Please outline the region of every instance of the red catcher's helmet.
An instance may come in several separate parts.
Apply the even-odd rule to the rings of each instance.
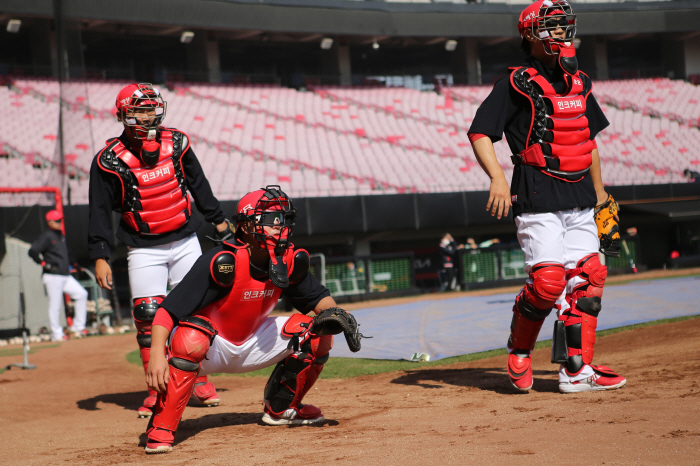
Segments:
[[[252,232],[260,244],[261,248],[270,250],[282,247],[286,249],[290,244],[288,240],[291,236],[297,211],[293,206],[291,199],[284,193],[278,185],[269,185],[264,188],[246,194],[238,203],[236,219],[237,223],[252,222],[254,228]],[[280,229],[272,234],[265,231],[265,227]]]
[[[63,219],[63,217],[61,213],[57,210],[52,210],[48,212],[47,213],[45,217],[47,222],[50,221],[58,221]]]
[[[576,16],[573,12],[572,8],[566,0],[538,0],[530,5],[521,12],[518,22],[518,29],[521,36],[525,41],[525,31],[530,30],[533,36],[540,39],[544,44],[545,51],[551,55],[557,55],[562,48],[571,47],[576,34]],[[550,32],[560,28],[566,32],[564,38],[554,38]]]
[[[137,84],[131,84],[123,88],[119,93],[116,99],[117,116],[121,122],[134,129],[134,133],[138,139],[143,139],[154,140],[156,135],[157,130],[165,117],[167,104],[163,99],[158,89],[154,88],[151,83],[141,83]],[[137,108],[139,112],[149,113],[148,116],[136,118],[134,114]]]
[[[280,288],[285,288],[289,286],[288,270],[285,255],[286,250],[293,245],[289,242],[295,222],[296,210],[293,206],[291,199],[284,193],[278,185],[269,185],[262,189],[246,194],[238,203],[236,219],[237,223],[251,222],[253,228],[247,232],[253,234],[261,249],[268,251],[270,256],[268,275],[271,281]]]

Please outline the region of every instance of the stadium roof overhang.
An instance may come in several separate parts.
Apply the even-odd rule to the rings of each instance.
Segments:
[[[144,30],[138,32],[162,35],[177,34],[184,28],[192,28],[230,32],[233,38],[251,38],[264,32],[282,33],[291,41],[315,40],[318,34],[353,36],[362,41],[369,37],[515,37],[518,14],[524,6],[501,3],[467,4],[435,3],[401,3],[373,1],[319,0],[58,0],[63,16],[68,19],[81,20],[84,27],[96,30],[113,28],[125,24]],[[576,3],[575,8],[579,18],[579,34],[630,34],[696,31],[700,20],[700,0],[682,1],[603,3]],[[0,13],[50,18],[55,16],[54,0],[3,0],[0,4]]]
[[[700,198],[696,197],[692,199],[668,201],[664,202],[655,201],[623,204],[625,210],[632,212],[664,217],[669,219],[673,222],[695,221],[700,220]]]

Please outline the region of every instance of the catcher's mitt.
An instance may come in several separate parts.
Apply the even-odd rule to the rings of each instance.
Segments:
[[[372,338],[363,336],[358,330],[359,326],[355,318],[344,310],[339,308],[329,308],[320,312],[314,319],[311,325],[310,332],[317,335],[334,335],[343,333],[347,342],[349,349],[353,352],[358,352],[361,348],[361,338]]]
[[[619,257],[620,253],[621,241],[620,233],[618,224],[614,217],[616,216],[619,210],[619,206],[612,196],[608,195],[606,201],[596,206],[594,212],[594,216],[598,230],[598,236],[600,240],[600,251],[607,256]]]

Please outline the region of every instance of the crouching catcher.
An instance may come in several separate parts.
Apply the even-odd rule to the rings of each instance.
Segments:
[[[152,325],[152,350],[146,378],[148,385],[159,393],[154,414],[147,430],[146,453],[163,453],[171,451],[177,427],[199,377],[213,373],[244,373],[276,365],[264,389],[264,413],[261,421],[269,425],[301,425],[322,423],[324,419],[321,409],[301,402],[321,373],[333,345],[333,334],[344,333],[351,351],[359,351],[361,335],[354,317],[337,307],[328,290],[309,273],[310,257],[304,249],[295,250],[290,242],[296,212],[289,197],[277,186],[269,186],[243,196],[238,205],[235,238],[201,256],[180,284],[160,305]],[[282,293],[304,314],[295,314],[290,317],[268,317]],[[305,314],[311,311],[318,315],[314,318]]]

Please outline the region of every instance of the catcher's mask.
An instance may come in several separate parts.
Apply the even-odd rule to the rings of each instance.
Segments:
[[[141,83],[127,85],[118,94],[116,104],[118,119],[126,126],[130,127],[136,138],[143,140],[140,156],[144,163],[151,166],[155,165],[159,159],[160,145],[157,141],[158,130],[165,116],[167,105],[159,91],[149,83]]]
[[[270,278],[277,287],[286,288],[289,283],[286,263],[284,257],[285,251],[292,246],[289,240],[295,223],[296,211],[291,200],[281,189],[279,185],[269,185],[264,188],[247,194],[239,201],[237,211],[236,220],[237,224],[248,223],[248,232],[253,234],[260,248],[268,251],[270,255]]]
[[[577,70],[577,61],[573,42],[576,35],[576,17],[570,4],[565,0],[539,0],[522,11],[518,23],[518,31],[525,42],[525,31],[530,30],[533,36],[542,42],[546,53],[550,55],[558,55],[560,65],[565,72],[573,75]],[[563,37],[557,37],[553,33],[560,29],[564,31]]]

